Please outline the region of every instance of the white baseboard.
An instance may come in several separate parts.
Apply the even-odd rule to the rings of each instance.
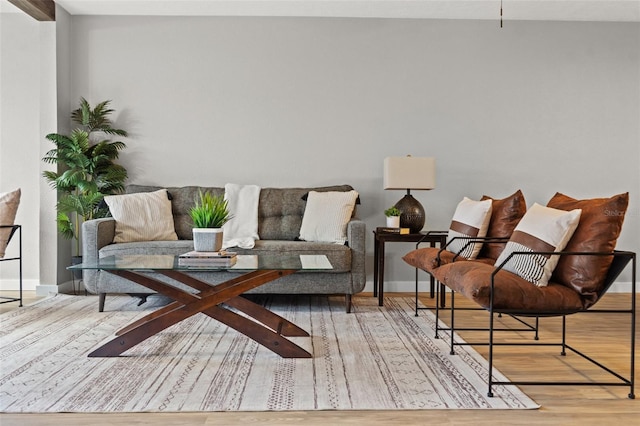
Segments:
[[[2,279],[0,282],[0,290],[5,291],[19,291],[20,283],[19,279]],[[27,280],[23,279],[23,291],[32,291],[36,290],[36,289],[39,284],[39,280],[31,279],[33,280]]]
[[[75,294],[79,292],[84,292],[84,287],[81,281],[74,282],[70,280],[62,283],[58,285],[41,285],[37,286],[36,290],[36,294],[41,296],[45,296],[49,294],[54,293]]]
[[[384,292],[415,292],[415,281],[384,281]],[[615,293],[629,293],[631,290],[631,282],[614,282],[608,292]],[[430,288],[429,281],[424,281],[420,280],[418,288],[419,292],[428,292]],[[363,291],[368,292],[373,292],[373,282],[368,280]],[[640,284],[638,282],[636,287],[640,288]]]
[[[32,279],[28,280],[23,280],[23,291],[35,291],[37,296],[46,296],[50,294],[63,293],[73,293],[74,289],[74,282],[70,280],[59,285],[48,284],[50,285],[42,284],[41,285],[39,280]],[[0,291],[19,291],[20,283],[18,279],[6,279],[0,280]],[[76,292],[81,290],[85,291],[81,281],[75,282]]]
[[[38,285],[35,289],[37,297],[38,296],[47,296],[51,294],[55,294],[59,293],[59,287],[56,285]]]

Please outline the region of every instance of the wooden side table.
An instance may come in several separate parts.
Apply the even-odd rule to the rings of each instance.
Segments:
[[[446,243],[446,233],[439,232],[425,232],[409,234],[399,234],[380,232],[374,231],[374,270],[373,295],[379,299],[379,306],[383,306],[384,288],[385,243],[390,242],[404,242],[429,243],[431,247],[435,247],[437,243],[440,248]],[[430,294],[432,298],[434,297],[435,281],[432,276],[430,279]],[[416,314],[417,312],[417,276],[418,272],[416,268]]]

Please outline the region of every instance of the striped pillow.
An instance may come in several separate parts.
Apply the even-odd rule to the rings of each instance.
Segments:
[[[447,241],[447,250],[458,254],[463,257],[471,260],[476,258],[482,247],[482,243],[469,243],[468,237],[482,237],[486,236],[487,231],[491,217],[492,209],[492,200],[475,201],[465,197],[458,205],[456,209],[448,232]]]
[[[346,231],[347,225],[352,215],[358,195],[357,191],[353,190],[345,192],[331,191],[325,192],[309,191],[300,230],[299,239],[307,241],[337,243],[338,244],[344,244],[347,239]]]
[[[562,251],[570,239],[578,225],[581,213],[580,209],[566,211],[542,206],[536,203],[527,211],[516,227],[505,248],[495,263],[496,266],[501,265],[512,252],[557,252]],[[538,286],[546,286],[559,260],[559,256],[555,255],[515,255],[507,262],[503,268]]]
[[[175,231],[171,205],[166,188],[153,192],[105,196],[104,200],[109,207],[111,214],[115,220],[115,232],[114,243],[118,243],[142,241],[169,241],[178,239]]]

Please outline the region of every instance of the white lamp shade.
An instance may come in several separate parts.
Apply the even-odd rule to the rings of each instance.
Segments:
[[[406,156],[404,157],[388,157],[384,159],[384,189],[407,190],[405,189],[427,190],[434,189],[436,184],[435,167],[435,158],[431,157],[418,157]]]

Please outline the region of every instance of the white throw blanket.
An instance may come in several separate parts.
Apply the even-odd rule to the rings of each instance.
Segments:
[[[259,198],[261,187],[254,185],[225,184],[225,197],[228,202],[228,206],[232,219],[223,225],[223,249],[234,247],[238,247],[246,249],[252,249],[255,245],[255,240],[259,239],[258,230],[258,210]]]

